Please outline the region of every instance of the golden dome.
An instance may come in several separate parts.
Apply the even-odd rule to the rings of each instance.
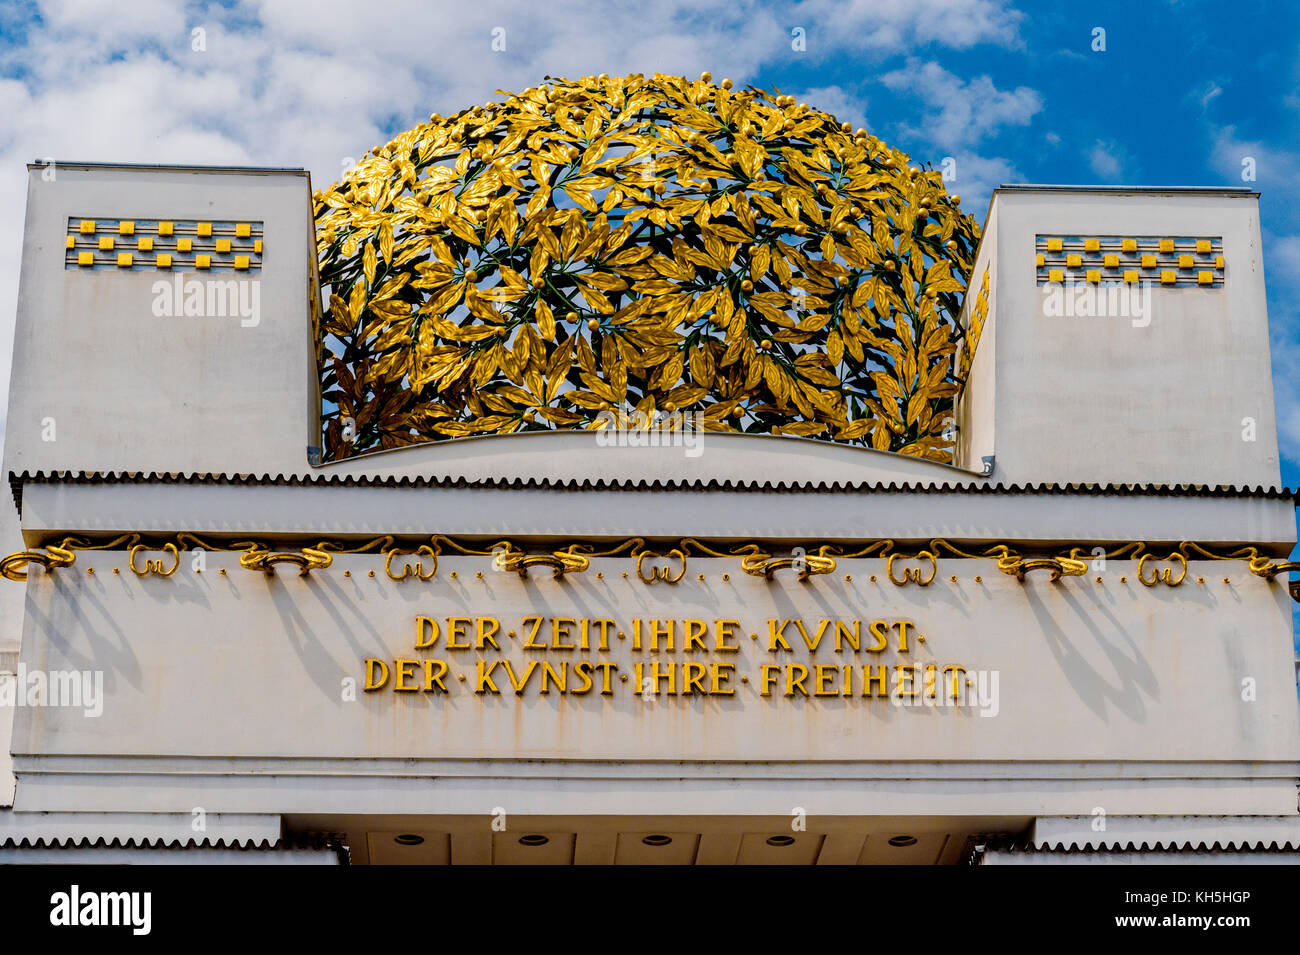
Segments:
[[[709,430],[815,436],[948,461],[943,431],[958,386],[952,358],[964,333],[957,320],[980,230],[934,172],[909,168],[908,157],[830,115],[771,92],[658,74],[557,80],[445,118],[436,115],[371,152],[338,183],[314,195],[321,280],[332,294],[318,334],[326,459],[449,437],[554,429],[629,427],[666,412],[692,416],[685,423]]]

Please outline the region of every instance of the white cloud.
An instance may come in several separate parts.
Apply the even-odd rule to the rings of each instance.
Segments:
[[[846,91],[837,85],[790,92],[801,102],[805,102],[833,115],[842,122],[848,122],[855,128],[863,128],[871,131],[870,125],[867,121],[867,100]]]
[[[1007,91],[997,89],[989,76],[979,76],[966,81],[941,67],[938,63],[909,60],[905,67],[881,76],[881,82],[892,90],[912,92],[933,109],[918,128],[906,127],[906,131],[923,138],[940,148],[951,149],[971,145],[996,134],[1004,126],[1026,126],[1042,108],[1042,99],[1036,90],[1023,86]]]
[[[1107,141],[1097,140],[1089,153],[1089,165],[1093,172],[1100,178],[1108,183],[1117,183],[1124,177],[1124,163],[1122,157],[1123,153],[1114,141]]]

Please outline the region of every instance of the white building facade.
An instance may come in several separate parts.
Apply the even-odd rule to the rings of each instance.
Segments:
[[[309,179],[299,170],[84,166],[31,177],[4,462],[13,502],[0,599],[0,669],[11,673],[0,728],[11,761],[0,787],[0,860],[351,863],[969,863],[1203,860],[1194,849],[1232,850],[1232,861],[1295,861],[1300,747],[1287,557],[1296,543],[1294,497],[1280,485],[1257,195],[1243,190],[1005,187],[994,193],[965,308],[974,335],[954,422],[955,465],[807,439],[711,433],[666,440],[565,431],[457,439],[318,465],[317,304]]]

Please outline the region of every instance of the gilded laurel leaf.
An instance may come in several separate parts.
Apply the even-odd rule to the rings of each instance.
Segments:
[[[908,158],[863,131],[850,132],[832,116],[762,89],[736,89],[666,75],[559,79],[447,117],[434,116],[367,155],[342,181],[315,193],[318,257],[330,307],[319,328],[326,459],[429,440],[525,430],[603,428],[615,416],[669,409],[699,414],[706,429],[810,436],[949,461],[952,443],[942,432],[961,382],[954,377],[954,355],[965,332],[957,323],[980,231],[933,171],[908,168]],[[341,417],[353,418],[353,436],[346,440]]]

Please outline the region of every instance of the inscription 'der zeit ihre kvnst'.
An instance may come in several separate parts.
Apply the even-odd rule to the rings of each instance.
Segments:
[[[627,628],[610,618],[523,616],[517,629],[504,630],[501,621],[491,616],[436,618],[416,616],[414,650],[427,652],[406,659],[365,658],[365,691],[447,693],[460,683],[477,694],[529,693],[614,696],[619,685],[636,695],[736,695],[738,683],[756,686],[761,697],[852,697],[965,701],[968,668],[958,664],[912,663],[896,659],[863,663],[854,658],[869,654],[912,655],[927,640],[911,619],[835,620],[767,619],[766,634],[745,631],[737,619],[633,619]],[[785,654],[826,650],[838,656],[834,663],[771,662],[757,664],[757,673],[738,672],[737,658],[747,637],[775,660]],[[658,654],[656,658],[632,662],[632,673],[608,660],[575,657],[582,653],[608,653],[625,640],[633,654]],[[663,659],[669,653],[709,654],[713,659]],[[503,654],[502,641],[524,653],[524,659],[509,659]]]

